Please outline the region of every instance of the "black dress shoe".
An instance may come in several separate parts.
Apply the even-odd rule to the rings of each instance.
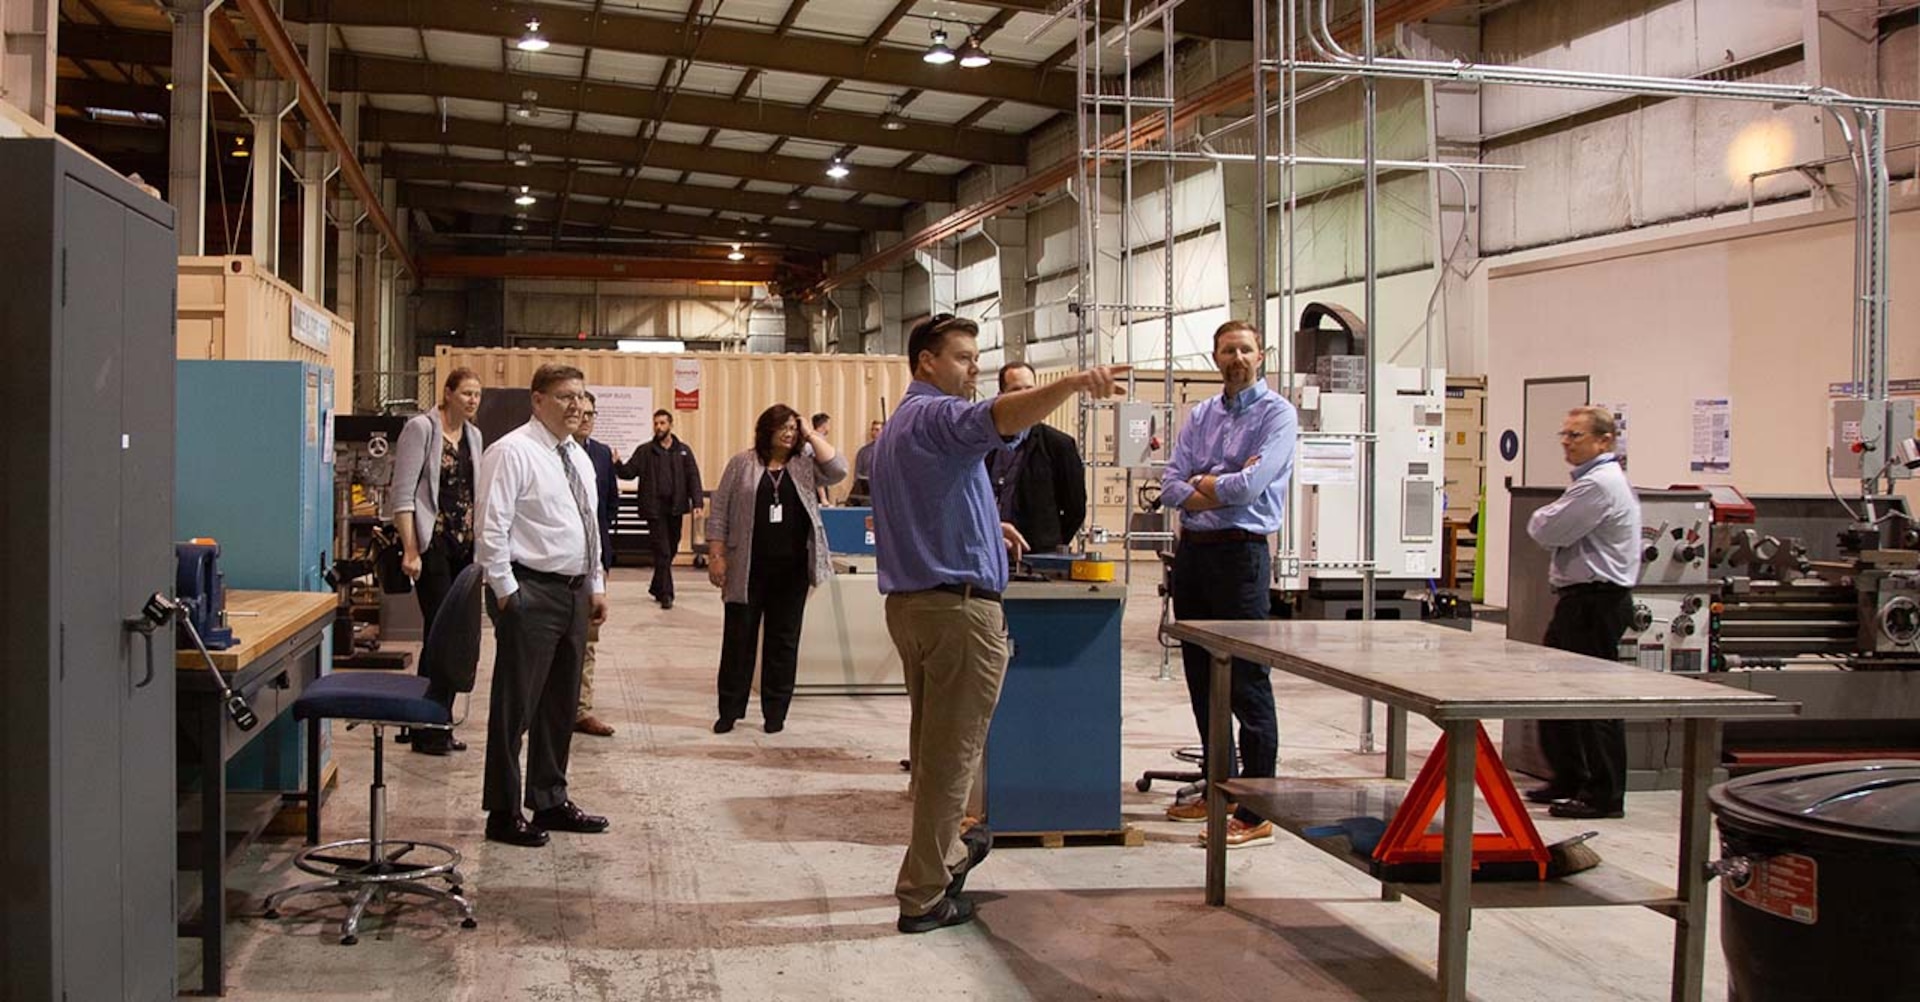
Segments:
[[[663,610],[669,610],[673,608],[674,603],[674,599],[670,596],[660,600],[660,604]]]
[[[1543,785],[1525,791],[1524,796],[1528,801],[1539,804],[1551,804],[1574,798],[1576,792],[1551,785]]]
[[[717,734],[727,733],[733,730],[735,722],[735,718],[721,717],[716,720],[712,727],[713,732]]]
[[[426,729],[421,729],[415,733],[410,747],[414,752],[438,756],[443,756],[468,749],[466,743],[453,737],[452,732]]]
[[[550,839],[548,833],[540,827],[530,823],[517,812],[490,812],[485,829],[485,840],[525,847],[540,847],[546,845]]]
[[[770,720],[765,722],[763,729],[765,733],[772,734],[781,732],[784,728],[784,721],[776,721]]]
[[[569,800],[560,806],[537,811],[532,815],[533,823],[540,828],[551,831],[591,834],[605,832],[609,827],[610,821],[604,817],[587,814]]]
[[[1549,814],[1554,817],[1572,819],[1616,819],[1624,817],[1624,806],[1605,808],[1577,799],[1570,799],[1553,804],[1549,809]]]
[[[945,927],[958,925],[973,921],[974,907],[970,901],[962,898],[944,897],[935,907],[925,914],[917,916],[900,915],[895,928],[902,933],[915,934],[928,932]]]
[[[986,824],[977,824],[960,835],[961,840],[968,850],[967,858],[953,873],[946,891],[946,898],[953,901],[963,891],[968,875],[989,855],[994,841],[991,830]]]

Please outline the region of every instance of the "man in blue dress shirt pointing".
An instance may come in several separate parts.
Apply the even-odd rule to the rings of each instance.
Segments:
[[[1182,531],[1173,572],[1174,616],[1179,620],[1266,619],[1270,608],[1270,556],[1266,537],[1280,527],[1298,436],[1296,409],[1260,379],[1263,348],[1258,331],[1249,323],[1232,319],[1214,333],[1214,359],[1224,381],[1223,392],[1196,405],[1163,473],[1161,505],[1180,510]],[[1274,777],[1277,764],[1278,724],[1268,667],[1236,658],[1231,668],[1231,712],[1240,723],[1238,759],[1228,750],[1230,774],[1251,777]],[[1203,745],[1209,732],[1211,655],[1194,643],[1181,644],[1188,692]],[[1272,843],[1273,825],[1245,807],[1237,807],[1227,825],[1226,844],[1229,849]],[[1170,808],[1168,819],[1195,823],[1207,820],[1205,800]]]
[[[1001,521],[984,460],[991,451],[1016,446],[1026,431],[1078,392],[1098,398],[1113,395],[1123,367],[1094,367],[1048,385],[972,402],[979,372],[976,323],[942,313],[913,328],[906,348],[914,379],[875,445],[872,488],[879,590],[884,594],[888,631],[901,656],[910,700],[910,752],[913,771],[913,828],[896,886],[900,932],[922,933],[972,920],[973,903],[959,896],[968,874],[991,848],[991,833],[978,825],[962,839],[960,828],[1008,661],[1010,648],[1000,599],[1009,579],[1009,560],[1028,549],[1016,528]]]

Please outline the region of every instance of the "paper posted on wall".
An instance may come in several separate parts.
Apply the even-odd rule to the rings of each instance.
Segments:
[[[1358,479],[1358,457],[1357,442],[1350,440],[1324,440],[1302,439],[1295,465],[1296,476],[1301,484],[1336,484],[1355,483]]]
[[[1726,473],[1731,472],[1731,414],[1730,401],[1726,399],[1695,399],[1692,415],[1692,435],[1690,455],[1690,471],[1697,472]]]

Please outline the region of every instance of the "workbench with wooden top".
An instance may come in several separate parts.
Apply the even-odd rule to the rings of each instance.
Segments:
[[[1438,994],[1450,1002],[1467,999],[1467,946],[1472,907],[1642,906],[1675,920],[1671,995],[1678,1002],[1699,1002],[1704,964],[1708,838],[1707,790],[1719,758],[1721,720],[1793,716],[1800,708],[1766,695],[1505,639],[1498,635],[1403,621],[1187,621],[1168,626],[1167,634],[1211,652],[1206,903],[1225,904],[1225,839],[1228,797],[1357,867],[1368,868],[1341,840],[1323,839],[1305,829],[1355,816],[1391,818],[1405,796],[1407,711],[1417,712],[1440,726],[1445,735],[1444,804],[1473,804],[1480,722],[1491,719],[1677,719],[1683,721],[1685,749],[1676,886],[1669,888],[1605,865],[1574,877],[1541,882],[1476,884],[1471,880],[1475,810],[1445,810],[1440,884],[1385,884],[1387,897],[1404,893],[1439,911]],[[1350,780],[1228,779],[1230,665],[1236,656],[1388,704],[1386,776]]]
[[[322,640],[338,603],[334,592],[234,591],[227,593],[228,624],[236,641],[233,647],[208,653],[233,690],[245,697],[260,721],[253,730],[241,731],[225,713],[220,688],[197,649],[176,652],[179,767],[183,775],[194,769],[200,787],[184,800],[180,818],[180,865],[199,871],[197,883],[183,878],[178,884],[179,935],[201,940],[203,994],[224,994],[225,864],[259,835],[286,801],[306,802],[310,791],[320,791],[319,721],[309,721],[306,738],[308,782],[305,791],[228,794],[225,763],[290,709],[302,691],[320,676],[327,659]],[[319,803],[306,803],[307,842],[318,843],[320,821]]]

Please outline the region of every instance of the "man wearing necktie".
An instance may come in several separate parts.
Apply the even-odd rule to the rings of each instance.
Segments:
[[[494,444],[481,459],[477,497],[475,559],[484,569],[490,598],[487,608],[495,623],[496,657],[491,689],[483,800],[488,840],[529,847],[545,845],[550,831],[595,833],[607,830],[608,819],[585,813],[568,798],[566,773],[588,626],[603,623],[608,613],[594,493],[588,487],[595,475],[589,459],[574,437],[587,404],[583,373],[575,367],[549,364],[538,368],[531,383],[532,419]],[[523,735],[528,739],[524,787],[520,760]],[[531,822],[520,811],[522,803],[532,811]]]

